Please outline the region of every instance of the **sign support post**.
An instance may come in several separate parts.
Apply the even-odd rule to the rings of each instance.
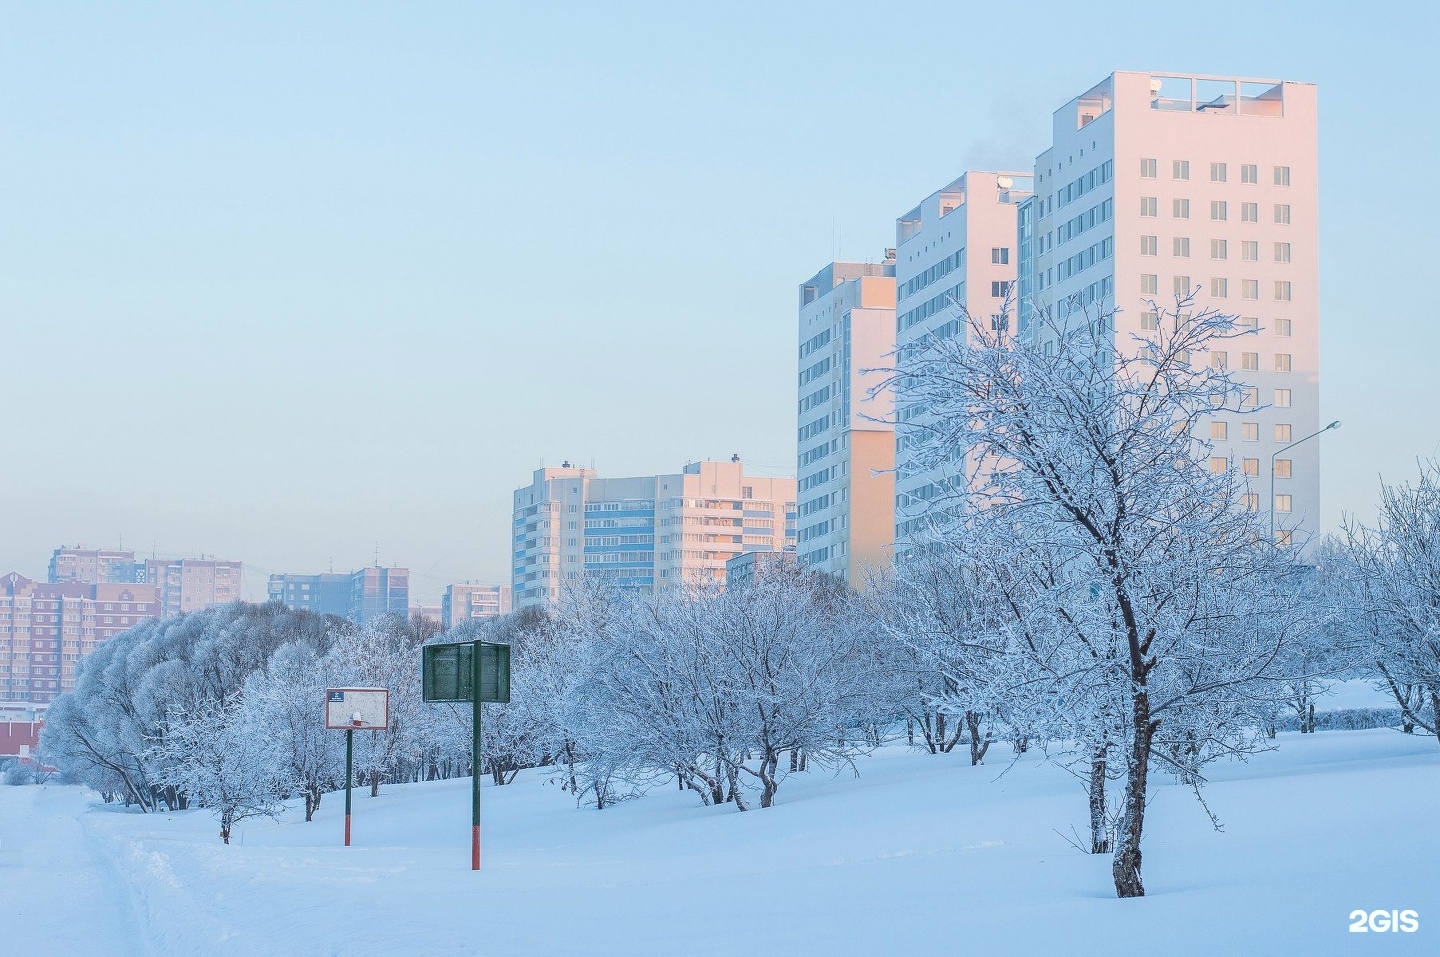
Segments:
[[[477,642],[472,653],[472,693],[473,707],[472,730],[472,870],[480,870],[481,840],[481,792],[482,726],[481,722],[482,708],[481,681],[482,659]]]
[[[353,745],[353,729],[347,727],[346,732],[345,804],[344,831],[344,846],[348,847],[351,843],[351,820]]]

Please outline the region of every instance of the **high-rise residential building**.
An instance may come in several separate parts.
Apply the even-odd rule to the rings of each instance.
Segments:
[[[408,580],[410,571],[406,568],[374,566],[347,573],[297,574],[272,574],[267,583],[267,597],[272,601],[279,601],[293,608],[303,609],[319,614],[341,616],[360,626],[381,615],[390,614],[407,617],[410,610]]]
[[[78,660],[103,642],[146,619],[161,616],[162,607],[158,588],[149,584],[80,582],[40,583],[12,573],[0,578],[0,717],[14,716],[16,712],[43,709],[61,693],[73,687]]]
[[[55,549],[50,561],[48,579],[50,583],[70,582],[74,581],[92,583],[131,583],[144,582],[144,563],[136,561],[134,552],[120,549],[87,549],[83,544],[73,547],[67,546]]]
[[[1318,431],[1318,312],[1317,93],[1313,83],[1158,73],[1116,72],[1054,113],[1051,147],[1035,160],[1034,196],[1020,207],[1020,329],[1038,335],[1037,310],[1060,319],[1077,309],[1113,307],[1116,348],[1135,349],[1133,337],[1155,327],[1157,306],[1174,309],[1175,295],[1194,294],[1194,309],[1211,308],[1240,316],[1242,325],[1258,330],[1201,359],[1234,372],[1247,387],[1247,414],[1216,416],[1207,426],[1217,470],[1232,459],[1252,485],[1247,504],[1256,511],[1274,510],[1278,537],[1315,534],[1319,516],[1319,441],[1285,447]]]
[[[797,552],[801,565],[836,576],[855,588],[863,587],[869,574],[889,563],[894,535],[895,448],[892,401],[888,390],[870,393],[888,378],[883,370],[894,366],[896,286],[894,249],[882,263],[832,262],[799,286],[797,446],[798,515]]]
[[[1030,173],[968,171],[897,219],[895,277],[897,289],[895,337],[898,364],[903,366],[905,353],[930,341],[967,334],[964,322],[957,316],[955,306],[963,307],[972,319],[983,322],[1002,311],[1013,296],[1019,258],[1017,245],[1017,209],[1032,194]],[[935,499],[962,499],[968,490],[950,487],[963,470],[958,464],[951,475],[921,468],[909,451],[903,429],[896,434],[894,533],[897,548],[903,548],[935,518],[928,504]],[[896,420],[903,423],[923,422],[927,413],[922,403],[907,401],[903,391],[894,398]]]
[[[797,567],[797,554],[792,551],[752,551],[738,554],[729,558],[726,563],[726,589],[742,589],[784,570]]]
[[[160,594],[161,612],[165,617],[222,605],[241,600],[242,566],[240,562],[202,558],[169,560],[150,559],[144,562],[146,584],[157,586]]]
[[[782,550],[795,545],[796,479],[747,476],[737,456],[728,462],[707,461],[689,464],[679,473],[623,478],[600,478],[594,470],[570,466],[535,470],[531,485],[516,490],[513,497],[512,576],[514,608],[556,604],[566,586],[586,579],[607,581],[619,587],[659,592],[689,583],[713,583],[723,587],[726,559],[747,550]]]
[[[440,621],[447,630],[465,620],[499,617],[512,611],[512,586],[507,584],[490,584],[467,582],[448,585],[442,599],[440,609]]]
[[[333,615],[344,618],[350,617],[351,577],[350,573],[295,574],[271,574],[267,582],[267,598],[296,609],[302,609],[321,615]]]

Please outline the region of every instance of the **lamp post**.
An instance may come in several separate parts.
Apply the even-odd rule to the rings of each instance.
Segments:
[[[1269,493],[1270,501],[1268,510],[1270,518],[1270,537],[1272,545],[1275,540],[1275,469],[1276,457],[1282,453],[1341,425],[1340,421],[1336,419],[1318,431],[1293,442],[1273,452],[1270,458],[1270,489]]]

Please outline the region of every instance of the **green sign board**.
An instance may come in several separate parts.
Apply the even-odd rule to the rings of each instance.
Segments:
[[[427,645],[422,647],[422,673],[423,701],[428,702],[472,702],[475,677],[475,654],[479,653],[479,701],[486,703],[508,703],[510,699],[510,645],[476,641],[472,642]]]

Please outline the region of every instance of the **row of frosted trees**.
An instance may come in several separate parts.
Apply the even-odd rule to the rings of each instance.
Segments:
[[[1141,845],[1152,771],[1200,790],[1208,762],[1269,747],[1282,719],[1313,731],[1315,699],[1331,677],[1363,671],[1396,697],[1398,727],[1440,732],[1440,471],[1426,466],[1419,484],[1386,488],[1378,520],[1304,551],[1274,542],[1239,471],[1217,466],[1208,441],[1210,416],[1255,412],[1245,389],[1208,355],[1249,334],[1234,318],[1178,302],[1130,349],[1114,349],[1113,316],[1077,313],[1067,323],[1045,319],[1023,343],[1010,339],[1002,316],[903,356],[886,386],[928,412],[900,424],[901,439],[935,480],[927,496],[935,520],[863,594],[798,570],[773,571],[745,589],[639,596],[582,584],[552,613],[529,611],[439,635],[415,624],[391,619],[363,629],[274,606],[238,606],[137,626],[85,660],[75,690],[53,706],[44,746],[60,766],[100,790],[148,809],[197,802],[217,810],[223,830],[250,813],[274,813],[283,797],[302,797],[308,818],[342,774],[341,735],[323,730],[323,688],[368,684],[392,689],[392,728],[357,736],[359,767],[370,785],[469,773],[470,708],[419,704],[418,646],[425,641],[483,638],[512,644],[512,704],[486,706],[483,772],[501,786],[529,767],[598,809],[664,784],[688,790],[704,805],[771,806],[788,776],[814,767],[854,772],[856,756],[897,737],[937,755],[961,747],[975,765],[996,745],[1008,756],[1034,750],[1075,773],[1089,829],[1085,850],[1109,854],[1118,895],[1142,895]]]

